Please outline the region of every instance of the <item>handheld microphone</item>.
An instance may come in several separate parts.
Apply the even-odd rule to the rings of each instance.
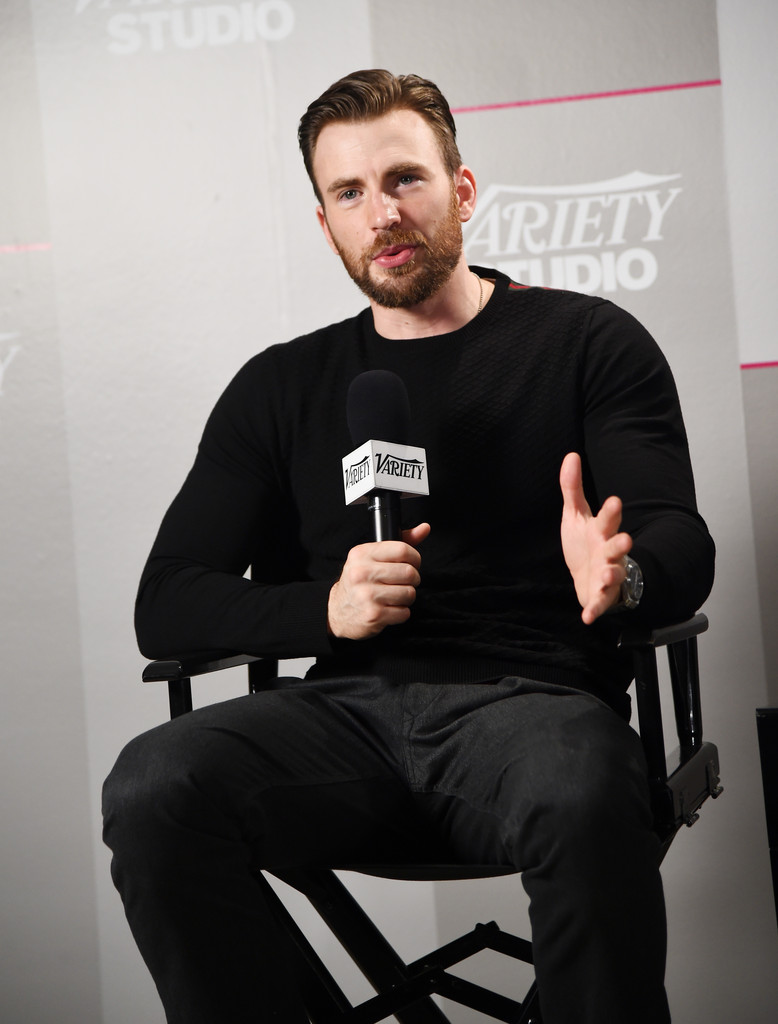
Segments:
[[[374,370],[361,373],[350,384],[347,399],[347,421],[355,449],[342,460],[346,504],[367,503],[375,540],[401,539],[400,498],[429,493],[425,450],[407,444],[410,433],[410,407],[406,388],[401,378],[390,371]]]

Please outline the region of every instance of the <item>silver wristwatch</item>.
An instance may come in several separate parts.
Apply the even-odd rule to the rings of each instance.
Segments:
[[[621,585],[621,599],[619,607],[629,609],[633,609],[637,607],[643,594],[644,584],[642,573],[637,562],[628,555],[625,555],[623,561],[627,576]]]

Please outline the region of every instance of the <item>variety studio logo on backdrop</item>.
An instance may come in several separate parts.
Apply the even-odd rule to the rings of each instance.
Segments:
[[[591,293],[613,293],[619,288],[635,291],[651,288],[659,274],[658,249],[664,237],[665,218],[683,189],[674,183],[681,174],[652,175],[636,171],[618,178],[570,186],[528,186],[490,185],[480,197],[476,213],[465,229],[465,249],[469,262],[498,268],[520,283]]]
[[[76,0],[75,15],[102,15],[106,33],[108,51],[119,56],[127,56],[150,51],[189,50],[261,41],[277,42],[286,38],[293,32],[295,21],[294,10],[289,0],[242,0],[238,2],[204,3],[200,0]]]

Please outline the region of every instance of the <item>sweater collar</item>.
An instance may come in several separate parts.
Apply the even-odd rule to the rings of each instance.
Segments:
[[[471,265],[469,269],[479,276],[492,279],[495,283],[494,291],[483,309],[467,323],[457,330],[442,334],[406,339],[388,339],[378,333],[375,328],[372,310],[368,307],[361,313],[362,326],[368,341],[387,346],[413,346],[432,343],[444,339],[450,344],[462,343],[480,335],[498,316],[506,298],[511,281],[504,273],[494,269]]]

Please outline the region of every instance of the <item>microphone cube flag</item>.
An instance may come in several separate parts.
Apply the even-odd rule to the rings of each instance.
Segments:
[[[342,461],[346,504],[366,503],[369,494],[377,490],[398,492],[402,498],[429,494],[428,480],[425,449],[396,443],[368,440],[345,457]]]

